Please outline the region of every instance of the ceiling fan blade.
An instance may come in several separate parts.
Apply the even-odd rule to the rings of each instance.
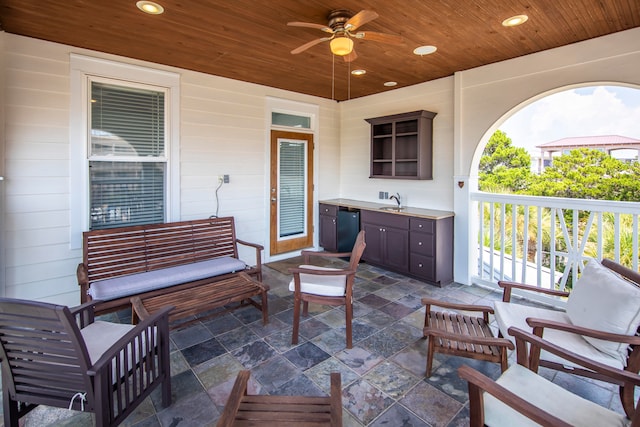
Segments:
[[[358,56],[355,51],[355,49],[354,49],[347,55],[343,56],[345,62],[351,62],[355,60]]]
[[[359,39],[368,40],[390,44],[401,45],[405,43],[404,38],[400,36],[390,34],[375,32],[368,31],[358,32],[359,33],[354,34],[354,37]]]
[[[327,41],[331,39],[331,37],[324,37],[322,38],[316,39],[306,43],[291,51],[291,54],[297,54],[302,52],[313,46],[314,46],[322,42]]]
[[[345,29],[350,30],[348,31],[353,31],[359,27],[375,19],[379,16],[376,12],[369,10],[362,10],[349,19],[345,24]]]
[[[332,29],[326,25],[312,23],[302,22],[288,22],[287,24],[288,26],[301,27],[312,28],[321,30],[329,33],[333,33]]]

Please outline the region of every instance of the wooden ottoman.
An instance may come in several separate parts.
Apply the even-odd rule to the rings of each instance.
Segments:
[[[172,305],[176,308],[171,311],[169,320],[173,323],[172,327],[176,327],[175,322],[198,314],[220,308],[224,309],[201,317],[197,321],[208,318],[249,305],[253,305],[262,312],[263,325],[268,323],[268,307],[267,294],[269,286],[252,278],[245,273],[239,273],[227,278],[209,282],[195,286],[171,288],[169,292],[160,293],[156,295],[138,296],[131,298],[133,309],[133,320],[143,319],[165,306]],[[176,326],[182,326],[197,320],[193,319],[189,321],[181,322]],[[261,296],[261,303],[257,302],[251,297]]]

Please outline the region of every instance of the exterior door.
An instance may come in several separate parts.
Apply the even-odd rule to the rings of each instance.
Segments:
[[[271,130],[270,169],[270,254],[274,255],[298,250],[312,246],[313,242],[313,134],[290,132]]]

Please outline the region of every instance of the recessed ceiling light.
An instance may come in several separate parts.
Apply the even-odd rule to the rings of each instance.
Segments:
[[[505,19],[502,23],[502,25],[506,27],[511,27],[520,25],[524,23],[528,20],[528,16],[526,15],[518,15]]]
[[[162,14],[164,12],[164,8],[160,5],[157,3],[150,1],[139,1],[135,4],[140,10],[146,13],[156,15]]]
[[[366,74],[366,70],[361,69],[358,69],[351,71],[351,74],[356,76],[360,76]]]
[[[436,52],[437,48],[434,46],[428,45],[424,45],[426,46],[421,46],[414,49],[413,53],[421,56],[431,54],[435,52]]]
[[[384,86],[388,87],[392,87],[397,85],[397,82],[393,81],[389,81],[384,83]]]

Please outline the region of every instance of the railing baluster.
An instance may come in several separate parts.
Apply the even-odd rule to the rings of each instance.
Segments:
[[[470,245],[470,250],[478,252],[471,255],[477,258],[477,273],[472,275],[472,281],[495,287],[497,280],[517,280],[537,286],[564,289],[574,285],[588,259],[607,257],[627,265],[637,270],[640,263],[639,253],[640,243],[640,203],[556,198],[484,193],[471,193],[471,201],[478,210],[478,214],[470,228],[478,240],[478,245]],[[533,214],[529,209],[535,209],[535,230],[529,230]],[[534,250],[533,259],[529,261],[529,252]],[[566,220],[565,213],[572,213]],[[511,209],[511,215],[507,215],[507,209]],[[547,247],[549,252],[542,253]]]

